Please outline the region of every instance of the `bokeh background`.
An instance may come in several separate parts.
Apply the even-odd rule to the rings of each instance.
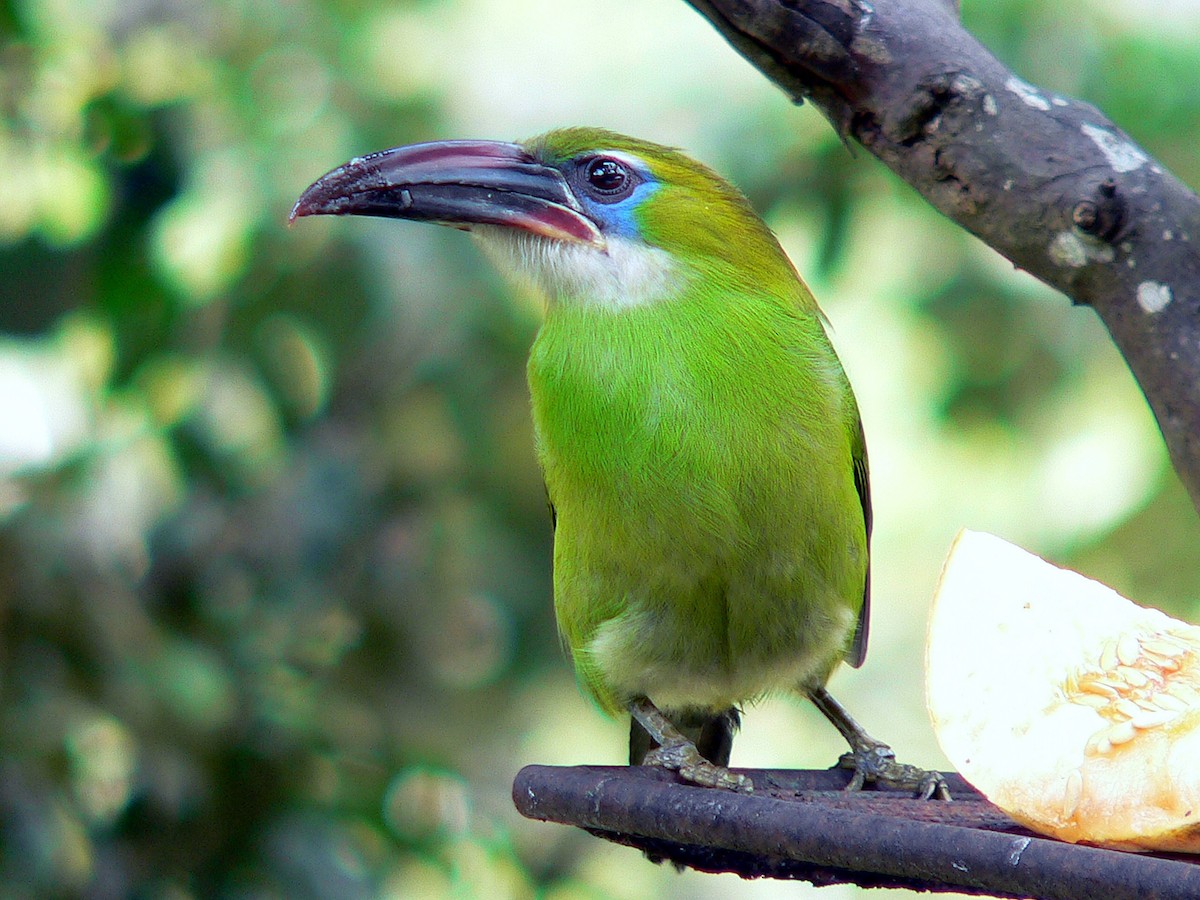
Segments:
[[[0,897],[480,898],[804,897],[815,889],[671,872],[579,832],[521,820],[508,801],[511,778],[523,763],[621,763],[627,726],[602,719],[577,692],[554,631],[550,602],[550,530],[532,448],[522,366],[540,311],[508,291],[461,233],[376,220],[285,220],[293,200],[310,181],[354,154],[440,137],[518,138],[562,124],[597,124],[684,147],[732,177],[766,216],[822,301],[861,403],[871,450],[876,519],[873,647],[865,669],[835,675],[833,692],[909,762],[945,766],[926,720],[920,680],[925,613],[946,548],[960,526],[988,529],[1182,616],[1198,616],[1200,531],[1139,392],[1094,314],[1049,291],[943,220],[864,152],[845,147],[815,111],[789,103],[680,0],[0,0]],[[1094,102],[1189,184],[1200,185],[1200,11],[1195,3],[1158,4],[1152,17],[1138,0],[965,0],[966,23],[1026,80]],[[836,734],[802,703],[781,697],[750,710],[734,764],[824,767],[842,750]]]

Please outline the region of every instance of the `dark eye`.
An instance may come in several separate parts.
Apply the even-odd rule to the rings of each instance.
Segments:
[[[629,195],[638,182],[636,174],[624,163],[611,157],[600,156],[592,159],[583,165],[583,174],[590,191],[597,199],[608,202],[615,202]]]
[[[609,194],[619,192],[624,186],[627,179],[627,173],[624,167],[614,159],[608,158],[600,158],[592,161],[589,165],[587,171],[587,179],[594,188],[603,193]]]

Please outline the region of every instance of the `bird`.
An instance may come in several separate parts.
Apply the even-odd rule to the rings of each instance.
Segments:
[[[546,487],[553,530],[553,593],[557,623],[582,688],[607,715],[630,714],[630,762],[664,766],[693,784],[752,793],[753,779],[728,767],[742,708],[768,695],[792,690],[811,700],[851,746],[838,764],[853,770],[848,789],[875,782],[929,797],[950,798],[942,775],[897,762],[889,746],[869,735],[829,693],[826,684],[838,664],[862,665],[868,640],[872,516],[865,435],[853,391],[826,332],[824,315],[768,226],[734,185],[679,150],[598,128],[569,127],[522,142],[447,140],[401,146],[354,158],[310,184],[295,204],[288,222],[313,215],[355,215],[432,222],[470,231],[503,274],[540,297],[546,310],[526,364],[537,452]]]

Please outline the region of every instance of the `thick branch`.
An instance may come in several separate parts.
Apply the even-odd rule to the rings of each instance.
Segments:
[[[960,26],[953,3],[943,0],[771,0],[688,0],[744,55],[795,99],[811,99],[844,134],[855,138],[944,213],[1025,270],[1100,314],[1147,398],[1165,438],[1174,465],[1197,507],[1200,497],[1200,199],[1090,105],[1043,91],[1019,79]]]
[[[1066,900],[1103,897],[1107,900],[1184,900],[1200,893],[1200,865],[1182,860],[1090,848],[1037,837],[1019,827],[952,773],[946,773],[956,800],[948,803],[915,800],[904,794],[869,791],[851,794],[842,790],[850,776],[845,770],[825,771],[752,770],[756,792],[751,795],[679,784],[669,772],[653,767],[590,767],[560,768],[528,766],[517,775],[512,794],[518,810],[528,817],[578,826],[614,841],[639,847],[655,858],[668,859],[706,871],[733,871],[743,876],[801,879],[819,884],[853,883],[865,886]]]

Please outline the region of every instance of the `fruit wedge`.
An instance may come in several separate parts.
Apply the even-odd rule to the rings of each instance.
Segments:
[[[944,568],[931,613],[926,660],[927,703],[935,731],[947,758],[992,802],[1030,829],[1068,841],[1120,849],[1200,852],[1200,628],[1134,604],[1102,584],[1055,566],[995,536],[966,530],[957,537]]]

